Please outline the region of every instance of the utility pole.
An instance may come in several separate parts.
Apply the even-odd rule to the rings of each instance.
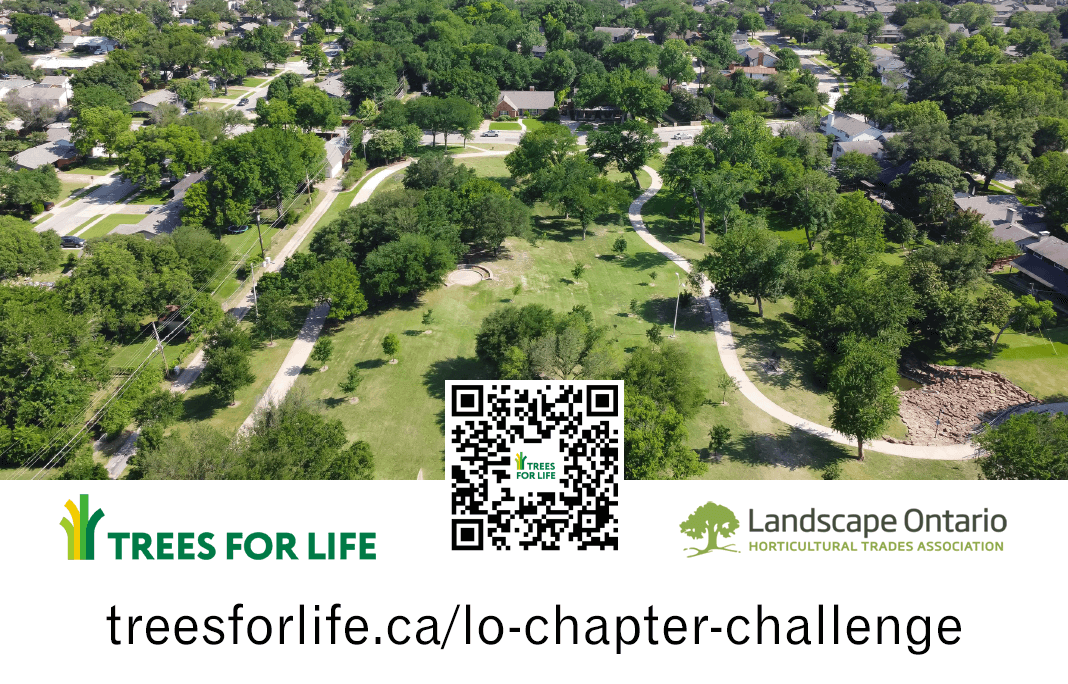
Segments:
[[[675,337],[677,324],[677,318],[679,303],[681,296],[681,279],[679,275],[678,271],[675,271],[676,279],[677,277],[678,290],[676,306],[675,315],[673,325],[673,332],[672,337]]]
[[[255,274],[254,269],[254,264],[250,264],[251,271],[252,287],[252,292],[254,300],[254,307],[257,324],[259,320],[258,313],[258,296],[256,288]]]
[[[256,213],[257,235],[258,233],[259,244],[261,248],[261,258],[266,258],[266,256],[262,238],[261,227],[261,214],[259,210],[257,210]]]
[[[152,325],[154,335],[157,341],[157,347],[161,353],[163,357],[164,365],[164,372],[165,376],[169,375],[169,368],[164,349],[162,342],[158,334],[155,321]]]

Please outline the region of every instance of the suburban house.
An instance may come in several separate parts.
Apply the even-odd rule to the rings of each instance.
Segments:
[[[997,25],[1006,25],[1012,14],[1017,11],[1016,5],[1011,2],[1001,2],[992,4],[994,15],[992,19],[992,24]]]
[[[1036,281],[1039,285],[1050,289],[1064,297],[1068,297],[1068,243],[1052,236],[1044,235],[1039,240],[1023,246],[1024,254],[1016,259],[1013,264],[1020,272]]]
[[[856,141],[841,141],[835,142],[832,151],[832,161],[837,159],[847,152],[856,151],[879,160],[883,159],[884,155],[883,141],[879,139],[867,139]]]
[[[748,41],[748,35],[744,32],[736,32],[731,36],[732,43],[738,53],[742,53],[748,50],[752,47]]]
[[[82,57],[56,57],[44,56],[39,58],[33,63],[33,67],[40,70],[46,74],[53,75],[71,71],[83,71],[94,65],[105,61],[106,56],[102,55],[89,55]]]
[[[728,74],[732,74],[737,71],[741,71],[750,79],[761,81],[769,78],[777,73],[775,68],[764,66],[740,66],[734,65],[728,70],[721,73]]]
[[[15,90],[15,97],[24,102],[31,105],[42,104],[46,104],[50,106],[55,110],[66,109],[68,102],[68,96],[65,88],[56,88],[48,86],[38,85]]]
[[[161,104],[167,103],[182,107],[181,103],[176,93],[168,90],[158,90],[145,95],[130,105],[131,112],[141,112],[150,113],[156,111]]]
[[[347,138],[343,136],[339,136],[326,141],[325,145],[326,157],[326,172],[327,178],[334,178],[340,175],[343,171],[344,164],[350,161],[351,149],[347,142]]]
[[[208,171],[201,171],[188,174],[174,185],[171,187],[170,192],[171,197],[176,200],[182,200],[190,187],[204,179]]]
[[[877,42],[886,43],[893,43],[900,42],[903,38],[902,27],[898,25],[887,22],[881,28],[876,37]]]
[[[748,67],[774,67],[778,60],[778,58],[770,52],[756,48],[752,48],[741,53],[743,60],[742,65]]]
[[[893,56],[884,56],[876,58],[873,62],[875,68],[879,74],[882,86],[893,87],[899,89],[907,87],[910,78],[903,61]]]
[[[45,165],[53,165],[60,169],[66,168],[74,163],[78,156],[74,144],[67,138],[54,141],[50,141],[38,146],[30,148],[12,157],[11,161],[20,169],[35,169]]]
[[[345,88],[339,76],[332,76],[314,84],[326,93],[331,97],[340,98],[345,98]]]
[[[72,50],[80,52],[88,52],[96,54],[101,54],[110,52],[117,48],[117,43],[112,39],[100,36],[80,36],[66,35],[60,41],[58,47],[62,50]]]
[[[501,91],[499,101],[493,113],[493,118],[498,118],[503,115],[515,118],[524,117],[537,117],[542,115],[549,109],[555,107],[555,93],[551,91],[536,91],[532,85],[528,91]]]
[[[822,119],[823,131],[828,135],[832,135],[840,142],[852,142],[878,139],[883,134],[881,130],[873,126],[863,119],[853,115],[845,115],[832,112]]]
[[[957,193],[953,202],[959,211],[973,210],[979,213],[993,228],[993,238],[1012,241],[1021,248],[1040,239],[1046,233],[1046,225],[1043,207],[1027,206],[1022,203],[1013,195],[972,196],[966,193]]]
[[[638,33],[634,28],[616,27],[608,27],[598,26],[593,29],[596,32],[602,32],[610,35],[613,43],[618,43],[634,39]]]

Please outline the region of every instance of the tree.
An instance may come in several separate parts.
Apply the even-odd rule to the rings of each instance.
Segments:
[[[361,290],[361,279],[355,266],[345,258],[334,258],[320,264],[300,278],[299,288],[303,295],[315,303],[330,303],[329,319],[343,320],[359,314],[366,310],[367,302]]]
[[[473,234],[476,240],[485,247],[493,250],[495,256],[506,238],[514,236],[519,237],[529,234],[531,220],[529,211],[523,203],[513,196],[494,193],[486,193],[477,199],[468,210],[468,219],[474,230]]]
[[[707,173],[715,164],[714,152],[702,145],[685,146],[680,144],[669,153],[663,166],[662,173],[670,189],[688,198],[693,204],[699,216],[700,233],[699,244],[705,244],[706,240],[704,199]]]
[[[870,200],[860,190],[840,196],[834,208],[834,214],[827,242],[827,249],[837,260],[859,267],[869,264],[884,248],[883,228],[885,219],[884,212],[881,206]]]
[[[321,46],[316,43],[307,43],[301,46],[300,53],[301,58],[316,77],[328,66],[328,60]]]
[[[190,108],[195,109],[202,99],[211,95],[210,87],[205,79],[176,79],[170,82],[169,88],[175,92],[177,96],[187,104]]]
[[[264,62],[268,64],[283,64],[292,52],[292,46],[285,41],[284,33],[281,27],[269,26],[260,26],[245,35],[237,42],[237,47],[243,51],[256,53],[262,56]]]
[[[346,376],[338,386],[344,394],[353,395],[357,391],[363,380],[358,362],[352,366],[348,371]]]
[[[400,349],[400,342],[398,337],[394,333],[390,333],[385,336],[382,342],[383,351],[386,356],[390,357],[391,361],[395,361]]]
[[[609,165],[615,165],[621,173],[629,174],[640,191],[638,171],[659,154],[660,140],[649,124],[636,120],[630,120],[624,123],[604,125],[589,135],[587,154],[592,161],[603,173]]]
[[[315,344],[310,355],[311,360],[318,362],[324,368],[332,355],[333,349],[333,341],[328,337],[320,337]]]
[[[50,50],[56,47],[64,35],[62,30],[51,17],[43,14],[33,14],[17,13],[12,15],[10,20],[12,33],[18,36],[17,42],[20,47],[26,49],[32,45],[33,49],[40,51]]]
[[[853,46],[845,56],[840,68],[841,73],[848,78],[853,79],[859,79],[869,76],[872,72],[873,64],[870,52],[865,48],[858,46]]]
[[[692,548],[696,553],[688,557],[693,557],[717,550],[737,552],[732,543],[722,547],[718,545],[718,539],[721,534],[725,538],[731,537],[738,528],[740,524],[733,512],[727,508],[709,501],[700,507],[684,521],[680,525],[680,531],[697,541],[707,534],[707,545],[704,549]]]
[[[276,337],[292,331],[292,299],[286,292],[270,290],[258,295],[256,305],[257,316],[255,324],[255,328],[260,335],[268,337],[272,346]]]
[[[236,392],[254,382],[256,377],[251,368],[251,358],[252,344],[250,335],[242,328],[236,318],[229,314],[210,333],[205,348],[206,363],[201,376],[209,387],[209,393],[219,401],[232,405],[235,401]]]
[[[692,418],[705,402],[706,392],[699,378],[699,364],[692,354],[676,342],[662,340],[655,346],[638,347],[628,358],[618,377],[625,382],[629,392],[633,391],[652,400],[659,406],[672,408],[685,419]]]
[[[953,200],[955,193],[964,191],[968,186],[959,169],[952,165],[941,161],[926,159],[914,163],[908,173],[895,179],[891,184],[889,195],[899,213],[921,225],[940,223],[955,210]]]
[[[159,188],[164,177],[170,175],[177,179],[207,167],[211,146],[201,138],[196,129],[183,125],[174,124],[166,126],[143,126],[135,132],[124,137],[123,151],[126,159],[121,171],[123,178],[140,183],[145,189],[152,190]]]
[[[698,270],[709,277],[717,292],[742,294],[753,297],[758,307],[759,316],[763,316],[763,300],[768,299],[774,300],[783,296],[796,274],[799,255],[794,245],[782,239],[762,225],[748,221],[733,228],[717,238],[713,246],[713,252],[702,259],[698,265]]]
[[[536,70],[536,77],[541,87],[546,90],[558,91],[569,89],[578,74],[578,70],[574,62],[566,51],[554,51],[546,54],[539,64]]]
[[[986,318],[998,329],[990,345],[989,357],[993,358],[999,338],[1010,327],[1022,333],[1032,329],[1040,329],[1043,324],[1049,324],[1056,320],[1057,314],[1050,301],[1040,301],[1030,294],[1020,296],[1015,302],[1015,307],[1009,293],[1000,287],[994,287],[987,291],[980,300],[980,306],[987,314]]]
[[[873,181],[882,170],[877,160],[870,156],[858,151],[853,150],[845,153],[838,157],[835,161],[834,173],[842,184],[851,188],[857,187],[861,181]]]
[[[325,479],[342,480],[374,480],[374,458],[369,444],[364,441],[356,441],[346,450],[342,452],[330,462],[330,466],[325,473]]]
[[[721,405],[727,405],[727,397],[729,393],[732,393],[740,389],[740,384],[737,379],[725,373],[717,382],[716,387],[722,391]]]
[[[858,460],[864,460],[864,443],[879,436],[889,422],[898,412],[898,399],[896,393],[898,377],[896,351],[878,340],[865,337],[850,336],[843,341],[840,354],[831,371],[828,385],[832,403],[831,425],[836,430],[857,440]]]
[[[838,183],[834,178],[819,170],[808,170],[782,184],[788,194],[792,218],[804,227],[809,250],[813,249],[815,243],[821,239],[833,220],[835,204],[838,200]],[[877,170],[881,170],[877,163],[869,157],[861,155],[875,164]]]
[[[686,437],[685,421],[672,406],[662,407],[648,397],[628,391],[625,395],[624,420],[624,470],[626,479],[685,479],[699,472],[700,464],[694,451],[684,445]]]
[[[984,452],[978,462],[984,478],[994,480],[1068,480],[1068,416],[1057,413],[1043,413],[1031,412],[1013,415],[999,425],[987,429],[978,435],[977,440]]]
[[[62,255],[59,237],[53,230],[37,233],[29,222],[10,216],[0,216],[0,280],[2,280],[54,270],[60,263]]]
[[[526,134],[521,138],[517,146],[504,158],[505,164],[513,178],[520,181],[527,179],[547,167],[559,165],[578,148],[576,138],[566,126],[554,123],[546,123],[541,127]]]
[[[655,345],[659,345],[663,342],[662,324],[654,324],[645,332],[649,342]]]
[[[630,203],[630,195],[617,184],[601,176],[597,168],[583,155],[566,158],[560,165],[543,170],[535,181],[535,187],[545,188],[542,193],[548,203],[577,218],[582,228],[582,236],[585,241],[588,226],[596,217],[613,209],[623,211]]]
[[[720,451],[729,443],[731,436],[731,432],[730,428],[724,425],[716,425],[708,431],[710,440],[708,449],[712,454],[718,461]]]
[[[678,83],[691,81],[697,76],[692,65],[693,57],[689,48],[684,41],[677,39],[671,39],[665,42],[658,58],[658,73],[667,80],[668,92]]]
[[[231,255],[230,247],[213,237],[205,228],[182,225],[174,229],[168,240],[180,259],[181,266],[189,275],[193,283],[198,286],[206,285],[224,266],[229,266]]]
[[[128,112],[109,108],[99,107],[80,110],[78,117],[71,120],[72,139],[80,154],[88,156],[97,144],[102,144],[107,152],[110,160],[117,149],[120,137],[129,131],[132,118]]]
[[[109,474],[104,465],[95,461],[91,450],[83,450],[65,466],[58,478],[62,480],[109,480]]]
[[[987,191],[995,175],[1001,170],[1016,175],[1022,172],[1025,164],[1031,160],[1031,152],[1034,142],[1033,137],[1039,125],[1031,118],[1012,118],[988,113],[978,117],[968,114],[962,115],[953,120],[951,134],[959,150],[962,168],[980,173],[984,176],[983,190]]]
[[[224,90],[224,94],[228,94],[228,87],[230,80],[244,77],[248,72],[244,54],[240,49],[224,45],[217,49],[209,51],[206,60],[208,73],[219,78]]]
[[[61,185],[55,167],[47,164],[35,169],[20,169],[15,172],[0,175],[0,193],[8,207],[35,214],[43,211],[43,204],[57,198],[61,191]]]
[[[612,249],[615,254],[620,257],[624,257],[627,251],[628,245],[626,238],[622,236],[620,236],[613,242]]]

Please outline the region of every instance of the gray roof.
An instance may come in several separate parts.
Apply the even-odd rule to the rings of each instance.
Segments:
[[[189,173],[171,188],[171,192],[174,199],[182,199],[190,187],[204,178],[207,172],[205,171],[199,171],[201,172]]]
[[[867,123],[847,115],[836,115],[833,113],[827,117],[827,124],[832,126],[837,130],[851,137],[857,136],[874,127]]]
[[[66,100],[66,92],[64,88],[48,86],[31,86],[17,90],[17,97],[25,102],[58,102]]]
[[[864,141],[844,141],[835,143],[843,152],[856,151],[869,156],[875,155],[883,150],[883,144],[878,140],[868,140]]]
[[[145,95],[136,101],[135,104],[140,103],[152,106],[158,106],[163,103],[167,102],[173,104],[178,104],[178,97],[176,93],[166,90],[159,90]]]
[[[0,36],[8,43],[15,43],[18,39],[18,34],[7,33]]]
[[[1025,4],[1024,7],[1026,11],[1033,12],[1050,12],[1054,11],[1054,8],[1045,5]]]
[[[21,89],[35,85],[35,81],[19,78],[5,78],[0,80],[0,88],[4,88]]]
[[[50,142],[25,150],[11,158],[17,165],[23,168],[35,169],[43,165],[50,165],[59,160],[74,158],[77,154],[73,143],[69,140],[59,140]]]
[[[1047,261],[1060,265],[1063,267],[1068,267],[1068,243],[1055,237],[1049,236],[1045,236],[1037,242],[1031,244],[1027,246],[1028,250],[1043,257]]]
[[[48,142],[54,142],[60,140],[70,140],[71,136],[70,123],[53,123],[47,127],[46,132]]]
[[[1044,224],[1045,218],[1044,206],[1033,207],[1022,204],[1017,197],[1010,195],[971,196],[965,193],[957,193],[954,200],[956,206],[962,211],[971,209],[981,214],[991,225],[1008,219],[1008,210],[1013,209],[1015,222],[1028,226]]]
[[[1038,235],[1025,227],[1015,222],[1011,223],[1006,220],[994,222],[992,236],[995,240],[1001,240],[1008,241],[1019,244],[1020,242],[1037,239]]]
[[[59,75],[44,76],[40,82],[41,85],[64,87],[68,85],[70,80],[69,76]]]
[[[634,35],[636,32],[633,28],[619,27],[608,27],[598,26],[593,29],[596,32],[604,32],[613,36],[613,38],[625,37]]]
[[[332,167],[337,164],[342,162],[344,157],[344,153],[340,147],[341,138],[335,138],[326,142],[325,147],[327,163]]]
[[[517,109],[551,109],[555,104],[555,94],[551,91],[501,91],[499,103],[503,101],[508,103]]]
[[[339,77],[335,76],[333,77],[327,78],[315,84],[319,88],[328,94],[334,97],[345,97],[345,88]]]
[[[897,71],[905,68],[905,63],[895,57],[892,56],[888,57],[881,57],[874,60],[874,65],[880,72],[887,71]]]

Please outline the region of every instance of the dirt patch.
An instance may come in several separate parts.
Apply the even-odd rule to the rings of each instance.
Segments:
[[[358,397],[351,397],[347,400],[349,404],[354,404],[352,405],[358,404],[360,400],[359,399]]]
[[[398,360],[396,359],[392,359],[387,363],[390,365],[394,365],[398,363]]]
[[[466,286],[476,285],[482,281],[482,276],[476,271],[464,269],[460,269],[449,273],[446,279],[447,286],[451,286],[455,285]]]
[[[909,431],[909,441],[914,444],[928,445],[965,443],[981,422],[992,418],[1009,408],[1036,403],[1037,399],[999,374],[973,368],[927,365],[908,369],[907,377],[922,383],[923,387],[900,393],[900,414]]]

